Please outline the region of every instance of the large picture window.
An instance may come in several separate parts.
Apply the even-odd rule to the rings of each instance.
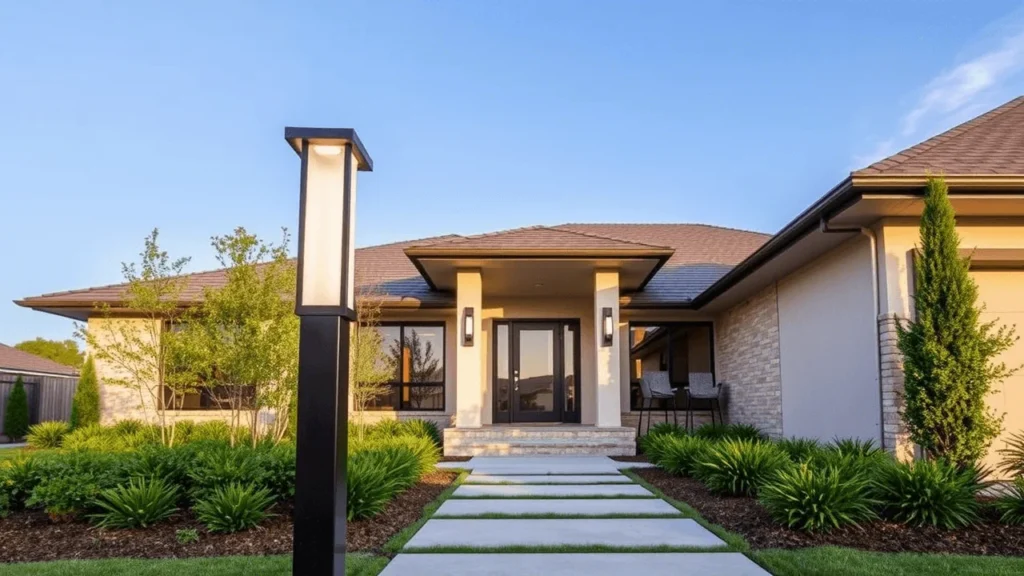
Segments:
[[[642,398],[639,382],[645,373],[653,371],[668,371],[673,388],[677,388],[676,399],[677,406],[684,407],[686,398],[685,388],[688,384],[690,372],[714,372],[714,363],[712,325],[706,322],[664,323],[632,322],[629,326],[630,410],[640,410]],[[651,409],[659,410],[663,408],[663,401],[655,400]]]
[[[445,327],[443,323],[407,323],[382,323],[377,329],[381,336],[383,350],[390,360],[390,365],[394,367],[394,379],[390,384],[390,391],[370,404],[367,408],[377,410],[442,411],[445,407]]]

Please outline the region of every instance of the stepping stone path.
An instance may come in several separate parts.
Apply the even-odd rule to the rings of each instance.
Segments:
[[[741,553],[731,552],[725,542],[619,471],[639,463],[621,463],[602,456],[509,457],[480,457],[447,466],[469,469],[473,471],[387,566],[381,576],[447,576],[480,575],[503,576],[534,574],[603,576],[633,573],[648,576],[728,575],[761,576],[769,574]],[[600,551],[572,551],[590,546]]]

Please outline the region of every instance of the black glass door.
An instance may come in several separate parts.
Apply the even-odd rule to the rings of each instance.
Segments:
[[[560,339],[558,324],[538,323],[514,323],[512,327],[512,417],[514,422],[560,422],[562,409],[562,380],[559,368],[561,364],[561,355],[557,345]]]

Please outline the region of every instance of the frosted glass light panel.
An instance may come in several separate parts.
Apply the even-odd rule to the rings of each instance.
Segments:
[[[354,258],[354,223],[357,161],[350,145],[319,145],[310,143],[306,158],[305,199],[302,246],[303,255],[302,292],[299,296],[301,306],[323,306],[351,308],[354,302],[354,276],[352,265]],[[346,179],[349,179],[348,207],[346,211]]]

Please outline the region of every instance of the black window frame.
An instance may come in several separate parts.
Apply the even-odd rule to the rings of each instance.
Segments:
[[[631,412],[636,412],[656,410],[665,410],[665,400],[653,400],[650,407],[644,408],[642,404],[639,380],[634,378],[634,371],[630,357],[633,328],[667,327],[665,351],[663,355],[665,370],[669,371],[670,379],[673,372],[671,339],[673,329],[682,328],[706,327],[708,331],[709,342],[710,368],[715,382],[717,383],[715,356],[715,340],[714,323],[710,321],[671,321],[638,320],[627,322],[627,360],[630,364],[629,369],[629,399]],[[677,388],[676,397],[676,404],[680,407],[685,406],[687,381],[680,381],[672,380],[672,387]],[[705,401],[695,401],[694,409],[705,410],[700,403]]]
[[[448,366],[447,351],[447,323],[443,321],[381,321],[375,327],[383,328],[399,327],[399,340],[400,346],[404,346],[406,330],[407,326],[414,328],[420,327],[441,328],[441,340],[440,359],[442,364],[440,372],[441,376],[440,382],[404,382],[403,365],[398,366],[396,372],[397,380],[385,384],[392,389],[385,396],[396,398],[395,402],[367,406],[366,411],[423,412],[445,412],[447,404],[447,370]],[[419,388],[432,387],[441,389],[441,406],[437,408],[420,408],[408,406],[408,402],[403,401],[404,388]]]

